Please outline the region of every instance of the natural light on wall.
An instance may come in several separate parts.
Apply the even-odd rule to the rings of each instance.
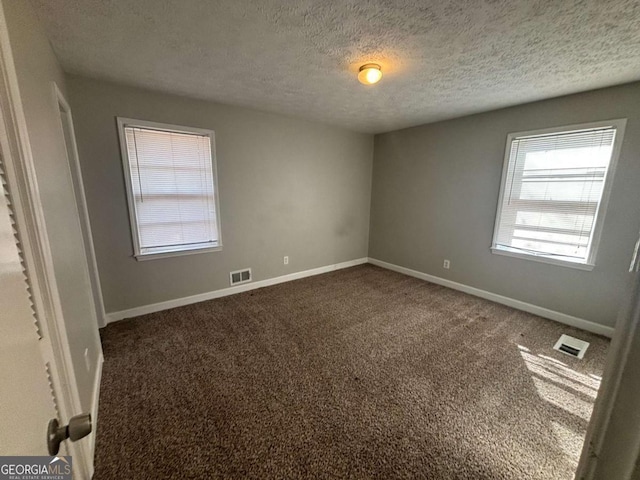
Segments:
[[[619,143],[621,126],[619,122],[591,128],[571,130],[562,129],[540,134],[511,134],[508,139],[501,193],[492,249],[496,253],[504,253],[561,263],[593,265],[598,236],[606,201],[606,193],[611,183],[610,179],[615,148]]]

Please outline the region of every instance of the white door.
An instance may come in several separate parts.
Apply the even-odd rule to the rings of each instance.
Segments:
[[[66,326],[67,317],[56,276],[56,260],[63,262],[53,250],[45,220],[27,129],[26,121],[2,3],[0,1],[0,455],[47,455],[47,427],[50,419],[57,418],[63,426],[75,415],[86,413],[97,406],[97,402],[82,402],[78,385],[74,361]],[[75,480],[90,479],[93,469],[91,438],[83,441],[63,443],[59,453],[73,456],[73,471]],[[95,314],[92,303],[85,317],[94,319],[86,323],[86,329],[97,339],[97,331],[94,326]],[[88,305],[91,301],[90,282],[80,282]],[[55,221],[53,227],[62,228]]]
[[[47,440],[47,428],[50,420],[56,418],[63,424],[67,423],[71,416],[82,413],[78,411],[77,390],[69,373],[68,363],[62,358],[67,342],[59,334],[55,317],[51,314],[41,290],[42,284],[38,277],[42,275],[44,264],[36,260],[37,256],[31,246],[35,225],[28,220],[27,207],[21,195],[13,195],[9,185],[18,186],[16,171],[5,162],[5,157],[0,152],[0,456],[32,456],[49,455]],[[92,471],[92,461],[83,445],[63,442],[57,453],[73,456],[74,479],[89,479]],[[6,148],[9,141],[0,110],[0,143],[4,152],[12,150]]]
[[[6,193],[5,179],[0,171],[4,188],[0,190],[0,393],[0,455],[47,455],[46,432],[49,419],[57,417],[52,388],[49,381],[48,365],[44,358],[50,357],[50,344],[40,328],[33,309],[30,291],[14,232],[14,217]]]

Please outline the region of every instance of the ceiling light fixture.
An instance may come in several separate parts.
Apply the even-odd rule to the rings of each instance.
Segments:
[[[362,84],[367,85],[371,85],[376,83],[382,78],[382,74],[380,65],[371,63],[369,64],[365,64],[360,67],[358,75],[358,79]]]

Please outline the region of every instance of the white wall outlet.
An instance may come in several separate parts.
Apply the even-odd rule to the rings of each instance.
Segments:
[[[443,263],[443,268],[445,269],[449,269],[450,267],[450,260],[446,259],[445,259]]]
[[[289,258],[288,256],[284,256],[284,264],[287,265],[289,264]]]
[[[86,368],[88,372],[91,370],[91,364],[89,356],[89,352],[88,348],[85,348],[84,355],[84,359]]]

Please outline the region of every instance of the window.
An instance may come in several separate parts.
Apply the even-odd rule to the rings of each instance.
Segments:
[[[220,229],[215,160],[213,149],[214,132],[206,130],[167,125],[122,118],[118,118],[118,123],[127,191],[135,257],[139,260],[217,250],[221,249]]]
[[[614,167],[626,120],[618,120],[542,131],[510,134],[508,138],[492,250],[496,253],[527,258],[540,261],[589,269],[593,267]]]

